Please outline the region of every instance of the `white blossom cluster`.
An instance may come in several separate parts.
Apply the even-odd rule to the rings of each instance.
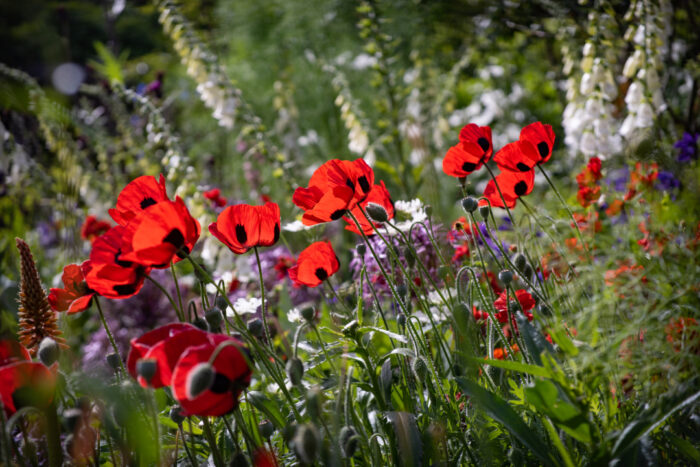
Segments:
[[[173,42],[174,48],[180,57],[188,75],[194,79],[197,84],[196,89],[206,107],[212,110],[213,116],[223,128],[232,129],[235,122],[236,112],[240,104],[240,91],[232,85],[217,62],[216,58],[196,36],[188,22],[177,11],[174,4],[170,0],[166,0],[160,4],[160,12],[159,21]]]

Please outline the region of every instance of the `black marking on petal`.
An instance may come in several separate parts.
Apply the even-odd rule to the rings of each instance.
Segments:
[[[547,143],[543,141],[539,143],[538,143],[537,147],[541,157],[543,158],[547,156],[549,153],[549,147]]]
[[[527,183],[524,181],[519,181],[514,187],[514,191],[517,196],[521,196],[525,194],[527,191]]]
[[[227,377],[221,373],[217,372],[216,371],[213,383],[209,389],[212,392],[216,394],[223,394],[231,390],[232,386],[232,381]]]
[[[518,162],[516,166],[521,172],[526,172],[530,170],[530,167],[527,165],[521,162]]]
[[[122,296],[131,295],[135,293],[137,288],[137,284],[119,284],[121,285],[117,285],[113,286],[113,289],[117,294]]]
[[[278,223],[276,223],[274,227],[274,232],[273,243],[277,243],[279,239],[280,235],[280,224]]]
[[[348,178],[347,180],[346,178],[346,184],[348,187],[354,191],[355,190],[355,186],[353,182]]]
[[[140,203],[140,207],[145,210],[146,209],[151,206],[157,204],[155,200],[151,197],[145,197]]]
[[[369,192],[371,188],[367,179],[366,176],[363,175],[357,179],[364,193],[368,193]]]
[[[163,242],[171,244],[178,250],[184,246],[185,240],[184,236],[180,230],[174,227],[163,240]]]
[[[464,162],[462,165],[462,170],[464,170],[466,172],[472,172],[476,169],[477,165],[473,163],[468,162]]]
[[[241,224],[237,224],[235,228],[235,233],[237,241],[241,244],[245,244],[247,240],[247,235],[245,227]]]
[[[346,210],[342,209],[344,210],[337,210],[332,213],[330,217],[332,221],[333,220],[336,220],[340,218],[345,214]]]
[[[479,145],[485,152],[489,150],[490,145],[486,137],[481,137],[479,138],[478,138],[477,142]]]
[[[125,268],[129,268],[133,266],[133,262],[120,260],[121,250],[120,248],[115,255],[114,258],[114,262],[119,266]]]
[[[328,278],[328,274],[326,270],[324,268],[320,268],[320,267],[315,270],[315,276],[321,281],[323,281],[327,279]]]

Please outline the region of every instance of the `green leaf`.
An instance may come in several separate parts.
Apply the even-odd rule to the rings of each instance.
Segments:
[[[551,376],[550,372],[545,368],[540,366],[527,364],[521,362],[508,360],[485,359],[471,358],[476,363],[483,363],[491,366],[524,373],[545,378],[550,378]]]
[[[264,413],[271,422],[279,429],[283,429],[287,424],[287,422],[281,413],[278,408],[279,404],[272,400],[262,393],[257,391],[251,391],[247,393],[247,400],[257,409]]]
[[[530,356],[537,365],[542,365],[542,361],[541,356],[543,352],[548,352],[553,354],[553,349],[542,333],[535,328],[521,313],[516,313],[516,319],[525,347],[524,351]]]
[[[561,349],[567,354],[572,356],[576,356],[579,351],[568,336],[564,330],[558,330],[549,332],[553,341],[558,344]]]
[[[531,386],[525,388],[526,401],[533,405],[537,410],[546,415],[559,427],[572,437],[586,444],[591,443],[591,428],[583,412],[576,407],[561,399],[558,388],[552,381],[546,380],[539,380]]]
[[[378,359],[378,363],[382,363],[386,359],[394,355],[403,355],[410,358],[414,358],[415,354],[413,350],[409,349],[410,348],[399,347],[387,353]]]
[[[497,395],[490,392],[480,386],[476,383],[465,378],[457,377],[457,382],[463,391],[472,398],[476,406],[480,407],[492,418],[503,425],[508,431],[532,452],[536,456],[546,464],[552,463],[554,459],[547,455],[548,449],[546,445],[522,419],[512,407],[504,400]]]
[[[415,417],[413,414],[406,412],[390,412],[386,415],[392,423],[398,445],[399,457],[400,457],[402,466],[419,466],[423,465],[422,461],[423,453],[423,446],[420,432],[417,425]]]
[[[126,61],[128,54],[125,52],[116,57],[102,42],[95,42],[93,45],[102,62],[90,61],[90,65],[94,68],[109,81],[116,81],[122,85],[124,82],[124,78],[122,72],[123,67],[122,64]]]
[[[380,328],[372,326],[362,327],[357,329],[358,332],[363,334],[370,331],[375,331],[383,334],[399,342],[404,343],[408,342],[405,336]]]

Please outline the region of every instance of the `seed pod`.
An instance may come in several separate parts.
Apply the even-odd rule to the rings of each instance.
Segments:
[[[150,383],[157,369],[157,364],[155,360],[151,359],[139,359],[136,364],[136,371],[139,376],[143,377],[146,382]]]
[[[339,436],[339,441],[345,456],[349,458],[353,456],[357,448],[358,444],[358,438],[356,430],[350,426],[344,426],[341,430]]]
[[[359,256],[363,258],[366,253],[366,245],[363,243],[356,245],[356,251]]]
[[[365,209],[369,218],[373,221],[379,223],[383,223],[388,221],[388,214],[385,208],[378,204],[369,202]]]
[[[474,197],[468,196],[470,197],[463,198],[461,202],[463,208],[467,213],[471,213],[475,212],[478,208],[478,202]]]
[[[39,360],[46,366],[50,366],[58,360],[59,353],[59,349],[58,345],[55,340],[50,337],[44,337],[39,344],[38,353]]]
[[[304,373],[304,367],[302,362],[298,357],[293,357],[286,363],[286,371],[289,378],[292,384],[296,386],[300,384]]]
[[[502,270],[498,275],[499,280],[503,283],[506,287],[512,283],[513,279],[513,273],[509,270]]]
[[[188,376],[186,383],[186,394],[188,399],[193,399],[203,393],[211,387],[215,379],[215,369],[207,362],[197,364],[191,371]]]

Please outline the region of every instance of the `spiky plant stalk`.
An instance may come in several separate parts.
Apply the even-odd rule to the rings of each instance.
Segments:
[[[56,314],[49,304],[44,290],[30,249],[27,243],[20,238],[16,238],[16,245],[20,254],[20,268],[21,276],[19,292],[19,338],[22,344],[29,350],[32,355],[36,354],[39,344],[44,337],[51,337],[62,347],[67,347],[65,340],[61,336],[61,332],[58,328]]]

